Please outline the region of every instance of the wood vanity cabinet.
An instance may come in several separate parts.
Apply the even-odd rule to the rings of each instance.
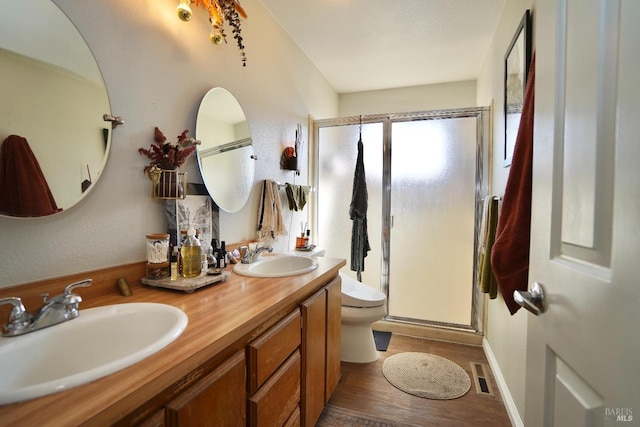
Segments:
[[[301,304],[300,309],[293,312],[248,346],[249,398],[249,426],[314,426],[338,383],[340,374],[341,279],[338,276]]]
[[[94,276],[94,284],[82,296],[87,302],[87,308],[131,302],[148,302],[172,304],[182,308],[189,317],[189,326],[173,346],[177,353],[165,350],[127,369],[91,383],[45,397],[0,407],[0,425],[107,425],[116,427],[211,426],[314,426],[337,384],[340,376],[341,281],[338,273],[346,260],[325,258],[319,261],[318,270],[308,276],[277,279],[232,277],[226,284],[191,294],[170,294],[136,284],[145,271],[144,262],[87,272],[0,290],[0,297],[22,295],[27,306],[39,304],[39,294],[57,292],[68,284]],[[125,278],[134,285],[134,294],[129,301],[113,293],[113,283],[119,278]],[[48,407],[75,407],[72,411],[48,411]],[[251,305],[249,312],[241,311],[246,300]]]
[[[338,276],[301,303],[299,307],[269,326],[255,338],[248,338],[246,343],[238,342],[238,351],[217,365],[210,372],[194,382],[193,375],[189,386],[173,397],[162,409],[146,419],[145,426],[288,426],[314,426],[338,383],[340,376],[341,280]]]
[[[302,414],[302,426],[314,426],[321,414],[326,403],[335,389],[340,377],[340,340],[341,304],[341,279],[337,277],[307,300],[302,303],[301,308],[303,322],[302,341]]]

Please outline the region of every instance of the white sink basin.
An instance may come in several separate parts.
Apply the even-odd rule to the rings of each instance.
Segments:
[[[184,330],[188,322],[186,314],[179,309],[169,305],[152,303],[127,303],[81,310],[78,318],[34,332],[14,337],[0,337],[0,405],[47,395],[89,382],[123,369],[155,353],[176,339]]]
[[[314,258],[291,255],[279,254],[263,254],[261,259],[251,264],[244,264],[240,263],[236,264],[233,270],[236,274],[255,277],[264,277],[268,278],[289,276],[303,274],[316,269],[319,263]]]

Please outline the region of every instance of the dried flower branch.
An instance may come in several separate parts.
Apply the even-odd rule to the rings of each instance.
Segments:
[[[218,32],[220,37],[227,43],[226,36],[223,26],[225,20],[232,28],[233,36],[239,49],[241,52],[243,67],[246,66],[246,55],[244,51],[245,47],[241,33],[241,18],[246,19],[247,14],[237,0],[194,0],[195,5],[207,9],[212,27]]]
[[[179,168],[195,150],[195,144],[199,142],[191,138],[187,138],[188,130],[184,130],[177,138],[177,143],[167,142],[166,136],[155,126],[154,135],[154,142],[149,149],[141,148],[138,149],[139,153],[145,156],[151,160],[150,164],[144,167],[145,174],[154,168],[167,170],[171,170]]]

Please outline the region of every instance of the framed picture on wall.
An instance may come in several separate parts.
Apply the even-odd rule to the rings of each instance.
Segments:
[[[196,230],[200,230],[201,240],[204,246],[209,247],[212,238],[219,239],[219,208],[210,197],[207,192],[204,184],[194,183],[187,183],[187,196],[183,199],[173,199],[165,201],[166,215],[168,227],[167,231],[170,235],[170,244],[175,247],[183,236],[182,233],[188,229],[189,225],[193,225]]]
[[[504,79],[504,115],[505,133],[503,157],[503,167],[510,167],[521,117],[527,78],[531,57],[531,38],[530,11],[526,10],[509,45],[505,56]]]

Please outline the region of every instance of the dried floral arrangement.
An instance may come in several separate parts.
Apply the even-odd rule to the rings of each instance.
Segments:
[[[226,35],[224,31],[223,24],[225,20],[232,28],[233,37],[236,41],[238,47],[241,53],[243,67],[246,66],[246,55],[244,51],[244,45],[241,33],[241,22],[240,18],[246,19],[248,16],[237,0],[194,0],[195,6],[206,8],[209,14],[209,19],[214,30],[211,36],[213,42],[218,44],[223,41],[227,43]]]
[[[188,130],[184,130],[177,138],[177,143],[167,142],[167,139],[159,128],[155,126],[154,137],[154,142],[149,149],[141,148],[138,149],[139,153],[145,156],[151,160],[150,164],[144,167],[145,174],[155,169],[172,170],[179,168],[195,150],[195,144],[200,143],[196,139],[187,137]]]

